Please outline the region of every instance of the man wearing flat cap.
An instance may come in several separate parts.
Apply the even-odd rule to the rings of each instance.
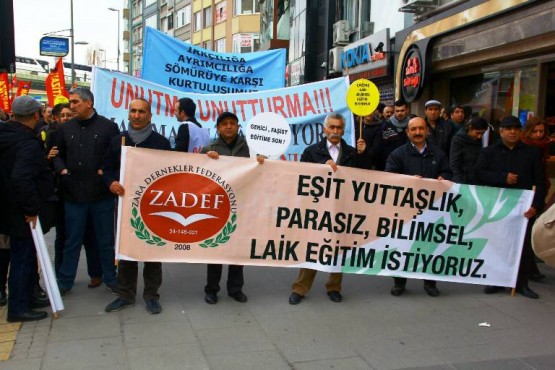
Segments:
[[[428,128],[429,133],[428,136],[428,141],[432,143],[439,148],[448,156],[450,152],[450,144],[454,133],[452,125],[445,121],[440,117],[440,113],[442,105],[438,100],[428,100],[425,104],[425,118]]]
[[[205,153],[211,158],[217,160],[220,155],[240,157],[250,157],[250,152],[246,140],[239,133],[239,125],[238,118],[234,113],[228,112],[223,112],[217,117],[216,130],[218,135],[216,139],[202,149],[201,153]],[[228,295],[237,301],[243,303],[247,301],[247,296],[241,291],[244,284],[243,270],[243,266],[237,265],[229,265],[228,270],[227,289]],[[219,283],[222,275],[223,265],[219,264],[207,264],[207,282],[205,288],[205,301],[209,304],[216,304],[218,300],[217,294],[220,289]]]
[[[529,219],[517,278],[516,291],[525,297],[538,299],[539,295],[529,288],[528,281],[531,274],[534,262],[534,256],[530,243],[530,234],[535,216],[544,208],[544,200],[546,193],[544,177],[541,161],[541,154],[539,148],[526,145],[520,141],[521,131],[521,124],[518,118],[514,116],[507,116],[501,120],[499,132],[501,139],[496,143],[482,149],[475,168],[475,172],[478,184],[499,187],[532,190],[535,186],[535,192],[532,205],[523,215]],[[504,287],[489,286],[485,288],[485,294],[491,294],[503,291]]]
[[[42,143],[34,133],[40,118],[41,103],[28,96],[15,97],[12,106],[14,119],[0,126],[0,203],[3,209],[0,215],[0,233],[10,235],[10,259],[8,313],[8,322],[41,320],[47,317],[47,313],[33,309],[49,306],[48,300],[35,300],[33,296],[37,264],[36,253],[29,225],[35,228],[39,213],[43,227],[47,231],[52,222],[46,215],[49,203],[55,201],[53,176],[44,155]]]

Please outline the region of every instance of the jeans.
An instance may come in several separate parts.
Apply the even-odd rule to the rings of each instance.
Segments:
[[[87,271],[90,278],[102,278],[102,270],[99,251],[96,241],[93,224],[91,218],[88,218],[83,242],[85,250],[87,262]],[[56,277],[60,278],[60,270],[62,263],[66,237],[65,205],[63,201],[58,202],[56,210],[57,214],[56,221],[56,236],[54,245],[55,251],[54,264]]]
[[[88,217],[92,220],[93,225],[99,252],[103,275],[103,280],[106,285],[112,285],[116,283],[115,253],[114,246],[114,215],[115,201],[111,198],[102,200],[87,202],[75,202],[65,201],[66,237],[62,263],[60,269],[60,275],[58,279],[58,283],[61,288],[69,290],[73,287],[76,275],[81,248],[84,240]]]
[[[36,252],[33,239],[29,238],[20,239],[11,237],[10,240],[10,268],[8,285],[9,289],[8,312],[8,316],[18,316],[30,310],[33,297],[34,289],[37,277],[37,261]]]

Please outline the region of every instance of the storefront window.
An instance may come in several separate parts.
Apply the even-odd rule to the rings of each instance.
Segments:
[[[555,134],[555,63],[550,63],[548,66],[546,86],[546,90],[545,99],[543,103],[545,108],[544,116],[548,124],[549,132],[553,137]],[[555,153],[551,154],[555,156]]]
[[[458,104],[468,106],[472,109],[472,116],[481,116],[497,127],[501,118],[508,115],[515,115],[524,124],[529,117],[535,115],[538,104],[537,97],[538,79],[536,66],[489,72],[482,74],[452,79],[450,89],[451,105]]]

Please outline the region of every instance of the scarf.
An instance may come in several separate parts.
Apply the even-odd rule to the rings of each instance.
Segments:
[[[400,132],[406,128],[408,124],[409,119],[408,115],[403,121],[398,121],[395,116],[391,116],[390,118],[390,122],[395,126],[398,132]]]
[[[130,137],[136,145],[137,145],[146,140],[152,133],[152,124],[148,123],[145,127],[139,130],[136,130],[129,126],[128,131]]]

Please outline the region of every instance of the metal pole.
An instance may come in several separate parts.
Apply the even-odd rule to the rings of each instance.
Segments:
[[[74,33],[73,12],[73,0],[70,0],[70,26],[71,48],[71,84],[70,89],[72,89],[75,81],[74,62],[74,47],[75,49],[74,40]]]
[[[118,30],[117,49],[117,67],[118,73],[120,70],[120,30],[120,12],[119,8],[117,12],[118,16]]]
[[[117,12],[118,22],[118,26],[117,45],[117,67],[118,73],[120,70],[120,9],[112,8],[111,7],[107,9],[114,12]]]

